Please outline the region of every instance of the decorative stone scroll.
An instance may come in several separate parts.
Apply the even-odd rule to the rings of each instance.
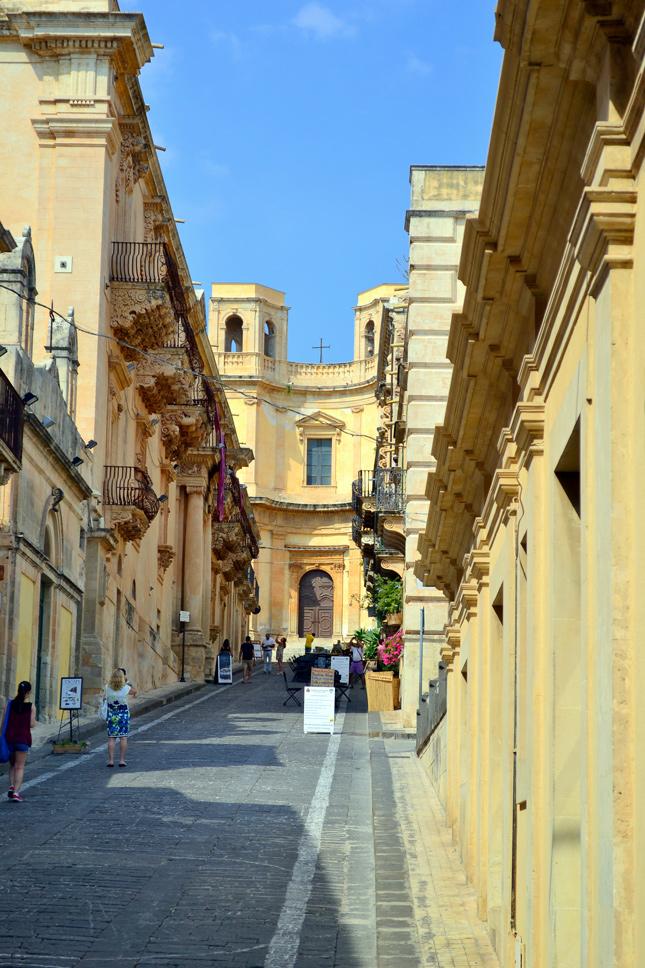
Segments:
[[[151,413],[162,413],[169,405],[184,405],[189,402],[191,378],[179,368],[185,364],[185,354],[183,349],[166,349],[158,352],[167,362],[140,356],[136,366],[135,384],[140,393],[147,410]]]
[[[165,545],[159,545],[157,553],[158,557],[158,569],[164,574],[174,559],[176,553],[171,545],[163,544]]]
[[[110,323],[118,339],[130,346],[121,346],[121,351],[126,360],[137,362],[142,356],[131,347],[148,350],[165,345],[169,340],[176,326],[176,320],[166,291],[157,284],[111,282],[110,286],[111,306]]]
[[[137,508],[131,507],[125,508],[110,508],[108,512],[109,514],[109,528],[116,531],[125,542],[140,540],[148,530],[150,522],[143,511]]]
[[[161,416],[161,440],[164,445],[166,454],[171,460],[181,460],[189,449],[201,447],[205,442],[209,430],[205,412],[201,406],[192,406],[176,407],[172,406],[166,409]]]

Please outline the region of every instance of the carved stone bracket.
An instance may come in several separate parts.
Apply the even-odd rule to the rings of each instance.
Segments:
[[[145,141],[139,136],[136,125],[122,125],[122,137],[120,149],[119,172],[115,184],[116,201],[119,201],[122,186],[127,194],[131,194],[137,182],[149,172],[149,166],[142,161],[145,156]]]
[[[136,367],[135,384],[141,395],[144,403],[150,413],[162,413],[168,405],[184,405],[190,400],[190,388],[191,378],[179,368],[185,365],[185,354],[183,349],[166,348],[157,352],[168,362],[143,357],[139,357]]]
[[[161,417],[161,439],[164,445],[167,456],[172,460],[181,460],[190,448],[197,448],[203,445],[207,437],[209,429],[204,409],[199,406],[191,406],[177,407],[173,406],[167,408]]]
[[[148,529],[150,522],[143,511],[134,507],[126,507],[122,508],[110,508],[108,512],[109,514],[109,527],[117,532],[125,542],[139,540],[144,536]]]
[[[133,347],[145,350],[163,346],[168,342],[176,326],[176,321],[167,291],[157,284],[112,282],[110,286],[111,304],[111,315],[110,322],[117,338]],[[141,359],[140,353],[123,345],[121,351],[126,360],[137,362]]]
[[[158,567],[161,572],[165,574],[166,571],[175,557],[175,551],[171,545],[158,545]]]

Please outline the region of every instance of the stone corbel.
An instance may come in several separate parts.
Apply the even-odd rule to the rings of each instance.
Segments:
[[[595,278],[591,293],[595,298],[606,271],[617,268],[633,268],[633,244],[636,216],[637,192],[630,181],[625,188],[589,187],[584,190],[573,225],[570,238],[577,259],[581,266]]]
[[[157,553],[158,557],[158,569],[164,574],[172,562],[176,554],[172,546],[167,544],[165,545],[159,545]]]
[[[116,531],[125,542],[139,540],[144,536],[148,529],[150,523],[144,512],[137,508],[132,507],[124,508],[111,508],[107,509],[109,514],[109,528]]]
[[[177,324],[167,293],[159,284],[131,283],[110,282],[110,323],[118,339],[131,346],[144,350],[164,346],[170,339]],[[121,351],[126,360],[137,363],[142,356],[135,350],[122,345]]]
[[[164,348],[160,353],[168,362],[140,356],[136,363],[135,384],[140,393],[146,407],[150,413],[161,413],[171,404],[187,404],[190,398],[189,377],[180,369],[185,363],[185,354],[183,349]]]

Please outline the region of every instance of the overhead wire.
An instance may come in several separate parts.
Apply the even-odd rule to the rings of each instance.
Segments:
[[[132,345],[108,333],[101,333],[90,330],[82,326],[74,319],[73,325],[81,333],[101,339],[106,339],[142,356],[171,367],[178,371],[203,379],[224,390],[239,394],[279,410],[293,413],[300,416],[307,417],[317,423],[351,437],[360,437],[378,443],[377,438],[370,435],[339,428],[321,418],[296,408],[286,406],[282,403],[277,403],[244,390],[232,384],[228,384],[221,380],[169,361],[165,358],[151,352]],[[7,290],[27,302],[44,309],[50,314],[50,320],[54,314],[69,324],[70,319],[54,309],[53,303],[49,306],[19,292],[4,284],[0,283],[0,288]]]

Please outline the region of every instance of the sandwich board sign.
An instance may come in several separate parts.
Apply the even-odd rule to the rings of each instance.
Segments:
[[[60,693],[59,710],[80,710],[82,706],[82,691],[83,679],[79,677],[62,677],[60,683]]]
[[[338,671],[340,673],[341,681],[344,685],[349,683],[350,656],[331,656],[331,668]]]
[[[334,733],[335,696],[335,687],[321,686],[306,686],[304,692],[304,712],[303,719],[304,733]]]
[[[230,653],[220,653],[217,658],[218,672],[218,680],[220,684],[232,684],[232,657]]]

